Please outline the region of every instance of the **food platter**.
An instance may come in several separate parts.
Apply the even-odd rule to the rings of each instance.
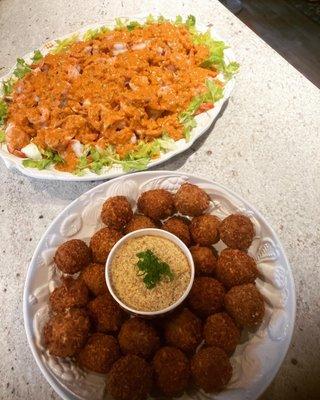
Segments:
[[[45,169],[28,168],[23,165],[23,159],[16,156],[10,153],[4,144],[0,145],[0,157],[3,161],[8,169],[18,171],[33,178],[52,180],[73,181],[86,181],[110,179],[126,173],[121,166],[115,165],[105,170],[99,175],[90,171],[86,171],[84,175],[76,175],[68,172],[58,171],[51,166]],[[195,117],[197,126],[191,130],[190,139],[182,139],[175,141],[169,151],[161,152],[158,158],[151,158],[146,167],[147,169],[160,164],[176,156],[190,148],[196,140],[210,130],[210,128],[219,115],[223,106],[227,101],[230,96],[236,80],[232,77],[224,86],[224,90],[223,97],[215,103],[214,108],[207,111],[203,112]],[[95,29],[104,26],[113,26],[115,21],[106,21],[102,24],[96,24],[85,27],[78,31],[48,42],[38,49],[45,55],[56,46],[57,42],[70,37],[76,33],[81,37],[89,30]],[[235,61],[235,55],[229,47],[224,50],[224,61],[227,63]],[[220,41],[224,39],[213,28],[209,28],[213,38]],[[0,78],[0,84],[11,77],[15,67],[6,75]],[[33,52],[22,57],[27,63],[31,62]],[[197,27],[200,32],[205,32],[209,29],[197,23]],[[134,18],[138,21],[143,21],[146,19],[140,18]]]
[[[256,234],[248,252],[256,261],[260,276],[256,281],[257,287],[265,299],[265,318],[257,331],[251,332],[247,331],[245,340],[238,346],[231,359],[234,373],[231,380],[225,389],[218,394],[210,395],[201,391],[191,391],[182,396],[183,400],[199,400],[212,399],[227,400],[257,399],[270,383],[277,372],[285,356],[291,340],[295,317],[295,292],[293,279],[290,267],[279,240],[273,230],[261,214],[246,201],[223,186],[206,179],[178,172],[155,171],[127,175],[102,184],[83,194],[60,213],[48,228],[38,245],[30,263],[25,286],[23,302],[24,321],[29,344],[39,368],[57,393],[64,399],[86,400],[91,398],[102,399],[105,387],[105,379],[101,375],[83,372],[68,360],[64,360],[50,356],[44,347],[41,335],[42,329],[48,317],[48,295],[56,287],[59,276],[53,262],[53,257],[58,246],[65,241],[71,239],[82,239],[86,242],[101,226],[100,213],[102,204],[110,196],[123,195],[129,199],[134,209],[140,193],[151,189],[160,188],[173,192],[184,182],[190,182],[205,190],[211,198],[209,212],[222,218],[234,213],[240,213],[249,216],[254,225]]]

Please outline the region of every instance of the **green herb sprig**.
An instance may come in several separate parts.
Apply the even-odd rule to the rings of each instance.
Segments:
[[[174,275],[169,266],[166,262],[161,261],[152,251],[148,249],[148,250],[138,253],[137,255],[139,259],[137,266],[139,270],[139,276],[143,276],[143,281],[148,289],[152,289],[161,281],[163,277],[168,277],[171,282],[174,276]]]

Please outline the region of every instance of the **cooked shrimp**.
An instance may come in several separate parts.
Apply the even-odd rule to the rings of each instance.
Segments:
[[[8,151],[13,154],[19,157],[25,158],[27,156],[20,150],[24,147],[29,144],[30,140],[30,136],[25,131],[11,123],[10,122],[5,131],[6,137],[6,142]]]

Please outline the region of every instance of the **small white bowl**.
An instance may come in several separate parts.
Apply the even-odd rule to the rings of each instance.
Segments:
[[[112,249],[108,256],[106,263],[105,274],[107,286],[112,296],[119,305],[126,311],[132,314],[147,318],[150,318],[158,316],[171,312],[185,300],[189,293],[193,284],[195,271],[192,255],[187,247],[178,237],[167,231],[153,228],[145,228],[129,233],[119,240]],[[158,236],[169,240],[180,248],[187,258],[191,272],[190,281],[183,295],[173,304],[163,309],[155,311],[145,311],[137,310],[128,306],[121,301],[115,293],[112,286],[111,279],[110,267],[117,252],[128,240],[142,236]]]

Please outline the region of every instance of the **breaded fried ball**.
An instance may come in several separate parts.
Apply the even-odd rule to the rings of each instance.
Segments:
[[[243,250],[247,250],[250,246],[253,240],[255,232],[253,224],[247,216],[239,214],[232,214],[223,220],[219,228],[220,232],[220,238],[227,246],[231,248]]]
[[[194,216],[198,216],[203,214],[209,206],[210,198],[208,194],[197,186],[190,183],[183,183],[177,192],[174,197],[175,206],[180,213],[185,215]]]
[[[254,328],[260,325],[264,317],[265,309],[264,301],[263,297],[254,284],[251,283],[232,287],[225,296],[225,307],[229,315],[241,326],[250,328]]]
[[[190,229],[191,234],[193,241],[201,246],[209,246],[218,242],[220,238],[219,235],[219,228],[220,222],[219,218],[213,215],[206,214],[208,215],[203,215],[193,218],[191,222]]]
[[[240,336],[241,332],[232,319],[228,314],[223,312],[224,313],[217,313],[209,316],[206,321],[204,327],[204,339],[207,345],[218,347],[222,349],[229,355],[233,353],[240,340]]]
[[[90,327],[90,322],[87,313],[82,309],[73,308],[62,313],[57,314],[51,317],[51,318],[46,324],[44,328],[44,339],[45,345],[51,355],[62,357],[70,357],[75,355],[84,345],[87,339]]]
[[[82,271],[80,276],[89,290],[96,296],[103,294],[107,291],[107,287],[105,277],[105,266],[102,264],[92,263],[85,267]]]
[[[107,199],[102,207],[101,215],[101,219],[104,224],[111,228],[118,230],[122,230],[125,226],[131,220],[133,216],[133,212],[130,204],[126,197],[122,196],[115,196]]]
[[[54,261],[56,265],[63,273],[70,274],[74,274],[82,270],[85,266],[89,264],[91,260],[91,254],[90,250],[84,241],[77,239],[73,239],[66,242],[59,246],[56,252],[54,257]]]
[[[87,304],[89,297],[89,293],[87,288],[85,284],[82,280],[78,279],[73,279],[72,277],[68,277],[63,279],[61,286],[56,288],[49,296],[49,300],[51,308],[54,312],[61,312],[68,308],[72,308],[76,307],[79,308],[83,307]]]
[[[218,312],[222,309],[224,300],[225,291],[222,284],[214,278],[208,277],[197,277],[194,281],[193,285],[188,298],[188,302],[190,307],[195,313],[201,317],[206,317],[211,314]]]
[[[232,367],[226,353],[221,349],[213,346],[201,348],[194,356],[191,361],[191,371],[196,384],[207,393],[211,393],[220,390],[227,385],[232,376]]]
[[[96,325],[96,329],[100,332],[111,333],[117,332],[120,328],[125,317],[124,312],[113,299],[108,291],[106,293],[97,297],[93,300],[89,302],[87,307],[90,315]]]
[[[150,366],[144,359],[134,355],[126,355],[115,362],[107,375],[106,383],[107,391],[115,400],[146,400],[152,388],[152,371]]]
[[[199,245],[189,248],[192,255],[195,267],[195,275],[211,275],[215,273],[217,264],[217,258],[216,253],[212,247],[198,246]]]
[[[140,214],[134,214],[132,219],[130,221],[126,226],[124,231],[126,235],[127,234],[134,231],[141,229],[150,228],[156,228],[156,226],[154,222],[148,217]]]
[[[122,238],[122,233],[112,228],[105,227],[96,232],[92,237],[90,241],[90,247],[92,251],[94,261],[99,263],[104,264],[113,246]]]
[[[99,373],[108,373],[112,366],[120,357],[120,351],[118,343],[116,339],[112,336],[107,335],[100,333],[94,333],[89,339],[84,347],[80,351],[77,358],[79,365],[83,368]]]
[[[141,194],[138,200],[138,208],[140,212],[147,216],[156,221],[169,217],[173,214],[175,210],[174,206],[173,195],[166,190],[162,189],[154,189],[145,192]]]
[[[183,351],[187,353],[193,353],[202,340],[202,325],[201,320],[194,315],[191,311],[186,308],[176,313],[171,316],[165,324],[165,329],[164,333],[167,344],[179,348]]]
[[[237,285],[241,285],[247,283],[253,283],[258,276],[258,271],[254,259],[244,252],[240,250],[234,249],[224,249],[220,254],[217,265],[216,272],[216,276],[219,281],[222,282],[225,287],[229,289],[230,288]]]
[[[189,222],[187,219],[179,217],[172,217],[170,218],[164,222],[162,228],[178,237],[180,240],[184,242],[186,246],[189,246],[191,242],[189,227]]]
[[[153,359],[153,366],[155,378],[155,383],[158,389],[167,397],[180,397],[188,387],[190,375],[190,364],[188,359],[182,351],[174,347],[165,346],[158,350]]]
[[[127,354],[134,354],[142,357],[147,358],[151,357],[158,348],[160,344],[160,340],[158,335],[156,331],[153,326],[149,325],[147,321],[144,320],[137,317],[133,317],[123,323],[119,334],[118,339],[122,353]]]

